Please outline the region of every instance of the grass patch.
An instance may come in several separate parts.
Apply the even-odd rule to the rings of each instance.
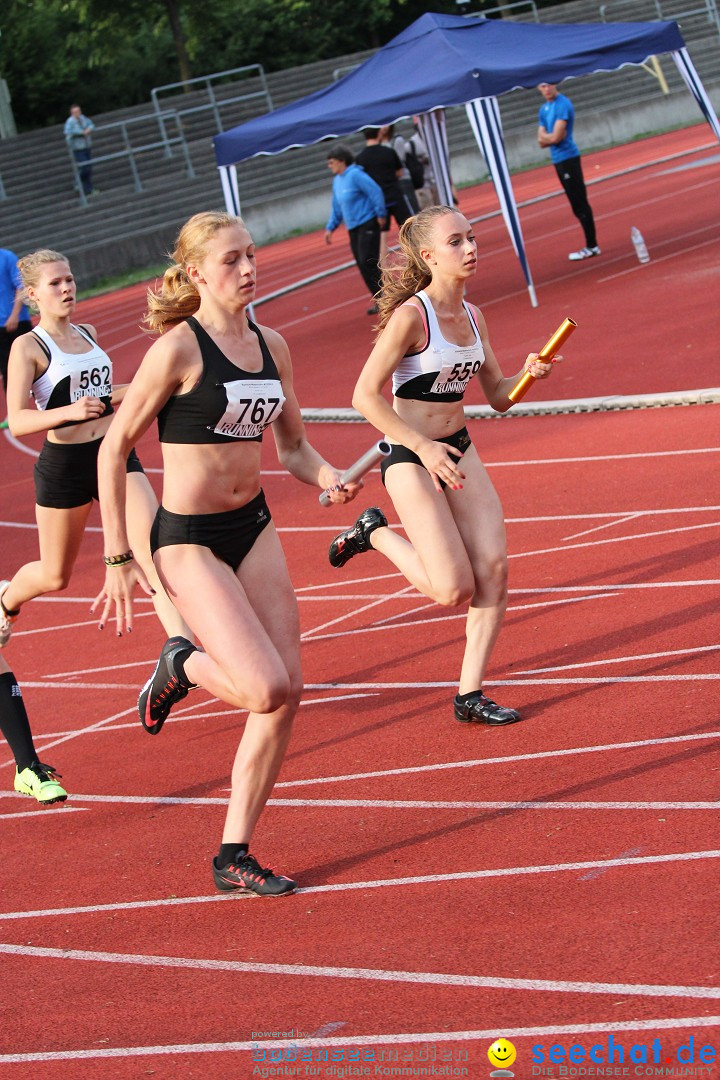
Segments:
[[[78,300],[82,300],[106,293],[111,292],[139,283],[151,280],[162,276],[168,266],[167,262],[158,263],[142,268],[127,271],[101,279],[89,286],[82,288],[78,291]]]

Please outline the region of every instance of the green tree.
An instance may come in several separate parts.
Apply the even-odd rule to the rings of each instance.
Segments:
[[[63,121],[73,100],[81,104],[90,116],[148,100],[152,87],[257,62],[270,72],[382,45],[425,11],[459,12],[455,0],[251,0],[113,0],[4,0],[0,16],[0,74],[8,81],[18,128],[26,129]]]

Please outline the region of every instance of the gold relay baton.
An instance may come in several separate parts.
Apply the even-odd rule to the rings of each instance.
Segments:
[[[544,362],[548,360],[559,351],[568,338],[576,328],[577,324],[567,316],[563,322],[539,352],[538,359]],[[529,371],[525,371],[507,395],[513,404],[521,400],[529,388],[537,380]]]

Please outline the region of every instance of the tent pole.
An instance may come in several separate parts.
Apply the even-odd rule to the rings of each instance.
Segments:
[[[418,116],[421,137],[427,148],[431,166],[434,176],[440,204],[453,206],[452,184],[449,167],[449,156],[444,109],[437,109]]]
[[[234,216],[240,217],[240,204],[236,165],[219,167],[220,176],[227,213]],[[249,304],[246,310],[250,319],[254,322],[254,314],[253,305]]]
[[[685,47],[671,53],[680,73],[717,138],[720,140],[720,122],[711,102],[689,55]]]
[[[525,277],[532,307],[537,307],[538,303],[526,254],[517,205],[514,196],[505,150],[498,104],[495,97],[478,98],[466,104],[466,112],[477,143],[485,158],[498,198],[505,223]]]

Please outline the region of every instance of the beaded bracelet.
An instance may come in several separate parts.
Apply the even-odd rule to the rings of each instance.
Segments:
[[[122,554],[113,556],[103,556],[103,560],[106,566],[118,567],[123,566],[132,561],[134,557],[132,551],[130,550]]]

